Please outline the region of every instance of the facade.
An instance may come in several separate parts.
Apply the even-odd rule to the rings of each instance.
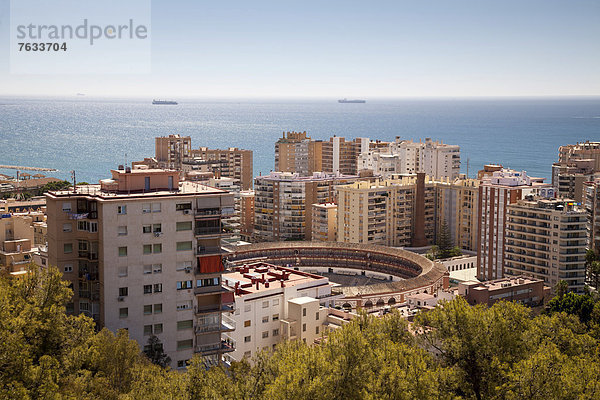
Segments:
[[[156,167],[181,171],[183,170],[183,163],[189,160],[191,155],[191,138],[188,136],[171,135],[164,137],[155,137],[155,159],[157,163]]]
[[[28,215],[2,214],[0,218],[0,267],[4,268],[10,273],[19,273],[25,271],[27,264],[34,262],[34,256],[37,251],[34,241],[33,217]]]
[[[436,236],[444,222],[447,224],[454,244],[464,250],[473,251],[477,251],[477,238],[479,188],[480,181],[475,179],[458,179],[454,181],[436,182]]]
[[[482,304],[490,306],[497,302],[502,300],[509,301],[514,301],[531,306],[537,306],[543,304],[550,288],[544,286],[544,281],[538,279],[521,276],[516,276],[507,278],[485,282],[470,281],[464,282],[460,282],[458,286],[458,294],[464,297],[467,302],[472,305],[478,305]]]
[[[527,195],[539,195],[543,197],[554,197],[554,190],[551,185],[543,183],[542,179],[528,177],[524,171],[520,172],[508,169],[495,170],[491,175],[484,176],[479,188],[478,221],[478,260],[477,265],[478,271],[477,276],[481,281],[498,279],[504,277],[505,254],[505,236],[507,217],[507,208],[509,204],[513,204]]]
[[[593,169],[596,171],[600,171],[600,142],[591,142],[587,141],[573,145],[560,146],[559,151],[559,163],[571,163],[577,160],[581,160],[590,159],[594,160]]]
[[[592,249],[598,256],[600,253],[600,180],[597,179],[590,182],[586,182],[584,186],[585,199],[584,200],[584,205],[588,218],[588,230],[587,234],[588,238],[588,248]]]
[[[255,209],[254,240],[259,241],[302,240],[311,240],[312,230],[312,204],[331,202],[335,201],[335,186],[358,180],[359,176],[350,176],[321,173],[315,173],[311,176],[304,177],[297,174],[277,172],[273,172],[269,175],[255,177]]]
[[[312,232],[311,239],[314,241],[336,241],[337,231],[337,205],[334,203],[324,203],[320,204],[312,204]]]
[[[577,159],[567,163],[554,163],[552,167],[552,184],[557,190],[558,197],[572,199],[578,202],[584,202],[584,184],[585,182],[594,180],[595,174],[594,166],[595,162],[593,159],[587,159],[579,160]]]
[[[411,140],[402,140],[398,136],[394,142],[377,142],[367,150],[361,152],[358,157],[358,170],[372,170],[374,174],[380,175],[385,179],[391,178],[393,174],[410,174],[421,172],[438,180],[454,180],[460,177],[460,148],[456,145],[450,145],[427,138],[423,141],[415,142]]]
[[[255,194],[253,190],[246,191],[240,191],[240,233],[242,240],[249,240],[253,236],[254,228],[255,209],[254,208]]]
[[[221,340],[221,332],[225,330],[220,323],[223,311],[232,311],[233,294],[221,287],[222,264],[220,242],[223,235],[221,215],[233,209],[233,196],[221,190],[189,182],[179,182],[179,171],[150,169],[112,170],[112,179],[101,180],[99,185],[80,186],[74,191],[60,191],[47,193],[48,263],[60,269],[71,283],[74,293],[73,300],[67,307],[68,312],[76,314],[83,313],[92,317],[100,328],[104,326],[113,331],[127,327],[131,337],[142,346],[153,333],[160,338],[175,367],[184,367],[195,352],[201,354],[209,364],[217,362],[223,353],[232,350],[231,346]]]
[[[280,342],[286,340],[302,340],[310,345],[323,334],[328,318],[327,308],[321,307],[331,304],[331,283],[324,277],[266,263],[257,262],[245,265],[223,275],[223,283],[235,293],[235,312],[229,315],[225,321],[229,325],[236,328],[226,334],[226,339],[234,345],[235,350],[226,356],[227,360],[236,361],[254,356],[261,350],[271,350]]]
[[[521,200],[514,204],[507,205],[507,215],[505,253],[505,275],[525,275],[541,280],[547,285],[553,287],[560,281],[566,281],[570,290],[577,293],[583,293],[586,275],[585,259],[587,240],[587,215],[583,207],[576,206],[572,200],[554,199],[533,199],[529,200]]]
[[[241,149],[235,147],[231,147],[227,149],[209,149],[205,146],[198,149],[192,149],[190,152],[191,156],[190,160],[185,163],[184,170],[193,170],[197,168],[204,169],[214,173],[215,178],[219,178],[223,177],[232,178],[239,181],[242,190],[248,190],[252,189],[253,177],[253,151]]]

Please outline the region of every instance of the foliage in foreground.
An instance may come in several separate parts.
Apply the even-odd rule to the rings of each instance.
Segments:
[[[0,398],[23,399],[367,399],[600,399],[600,342],[596,333],[600,316],[593,312],[586,323],[580,322],[576,312],[558,312],[531,318],[528,308],[512,303],[500,303],[488,309],[481,306],[473,307],[458,299],[428,313],[420,314],[411,328],[396,312],[378,320],[363,315],[345,327],[332,332],[322,345],[308,346],[300,342],[283,343],[273,352],[260,352],[252,366],[246,362],[234,363],[229,370],[218,366],[207,371],[200,358],[194,358],[187,372],[181,373],[151,363],[123,330],[115,335],[105,329],[95,334],[92,320],[83,316],[67,316],[64,311],[71,293],[57,270],[35,271],[20,279],[0,277]]]

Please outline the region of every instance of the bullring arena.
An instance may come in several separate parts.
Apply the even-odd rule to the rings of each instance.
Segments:
[[[448,273],[444,266],[417,254],[404,250],[384,246],[330,242],[270,242],[240,246],[234,252],[223,256],[229,266],[241,266],[248,263],[260,261],[326,276],[333,282],[341,284],[333,290],[343,294],[343,298],[336,300],[336,305],[347,309],[366,308],[379,308],[404,303],[407,295],[422,293],[436,293],[438,289],[448,288]]]

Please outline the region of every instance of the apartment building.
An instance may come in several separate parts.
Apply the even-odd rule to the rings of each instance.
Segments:
[[[573,145],[560,146],[559,151],[559,163],[563,163],[567,164],[579,160],[591,159],[594,160],[593,169],[596,171],[600,171],[600,142],[591,142],[587,141]]]
[[[571,291],[583,294],[586,275],[585,259],[587,240],[587,215],[584,208],[576,205],[573,200],[555,199],[536,199],[530,198],[507,206],[508,215],[506,228],[505,259],[505,275],[523,275],[530,276],[543,281],[547,285],[553,287],[560,281],[566,281]]]
[[[499,301],[515,301],[530,306],[538,306],[543,304],[549,293],[550,288],[544,285],[544,281],[539,279],[523,276],[515,276],[486,282],[470,281],[458,283],[458,294],[463,297],[470,305],[478,305],[482,304],[490,306]]]
[[[409,174],[421,172],[437,180],[449,179],[454,180],[460,177],[460,147],[456,145],[449,145],[438,141],[434,141],[430,138],[426,138],[424,142],[415,142],[411,140],[403,140],[397,137],[395,141],[383,145],[379,142],[367,150],[362,152],[358,156],[358,171],[367,169],[372,170],[375,174],[380,175],[385,179],[389,179],[394,174]]]
[[[312,204],[335,202],[335,186],[359,180],[358,176],[337,175],[322,173],[315,173],[311,176],[301,176],[297,173],[281,172],[273,172],[269,175],[255,177],[255,197],[254,210],[255,214],[254,237],[256,241],[305,240],[311,240],[312,232]]]
[[[311,239],[314,241],[336,241],[337,227],[337,204],[333,203],[317,203],[312,205],[312,232]]]
[[[99,185],[78,186],[75,191],[56,191],[47,193],[48,264],[57,266],[71,283],[74,294],[72,302],[67,305],[67,311],[76,314],[83,313],[92,317],[100,328],[104,326],[113,331],[125,328],[142,347],[152,333],[159,337],[174,367],[184,367],[195,352],[201,354],[207,363],[217,363],[223,353],[234,350],[222,338],[222,312],[232,311],[233,294],[221,287],[222,262],[220,242],[223,235],[221,216],[233,211],[233,195],[219,189],[179,180],[179,171],[135,168],[111,170],[112,178],[101,180]]]
[[[366,243],[390,246],[410,246],[415,244],[414,240],[417,235],[421,241],[418,246],[434,243],[435,237],[435,186],[432,180],[426,180],[423,173],[422,196],[419,196],[417,176],[404,176],[397,179],[371,182],[357,182],[337,187],[338,212],[337,217],[337,241],[351,243]]]
[[[436,237],[444,221],[449,228],[453,243],[462,249],[472,251],[476,251],[478,238],[477,233],[478,220],[479,188],[480,181],[475,179],[458,179],[454,181],[447,180],[435,182],[436,190]]]
[[[594,181],[586,182],[584,185],[584,202],[583,204],[588,217],[588,248],[592,249],[597,255],[600,255],[600,179],[595,179]]]
[[[242,190],[248,190],[252,189],[253,177],[253,152],[249,150],[240,149],[236,147],[232,147],[225,149],[209,149],[205,146],[198,149],[193,149],[190,151],[191,157],[183,166],[185,171],[204,168],[213,173],[216,178],[227,177],[239,180]]]
[[[328,310],[322,306],[333,305],[334,296],[330,295],[332,285],[327,278],[289,268],[276,266],[268,263],[258,262],[235,268],[233,271],[223,274],[223,283],[235,293],[235,312],[228,315],[223,322],[233,329],[224,335],[236,350],[226,355],[228,361],[239,361],[243,358],[250,358],[262,350],[271,350],[279,343],[285,340],[299,340],[311,344],[323,334],[328,321]]]
[[[592,159],[576,159],[566,163],[554,163],[552,166],[552,184],[557,190],[558,197],[572,199],[583,204],[584,198],[584,184],[589,181],[593,181],[596,175],[600,177],[600,172],[596,174],[594,168],[595,161]]]
[[[255,208],[255,193],[252,189],[248,191],[240,191],[240,233],[242,240],[250,240],[253,235],[254,230]]]
[[[179,171],[183,171],[183,163],[189,160],[191,156],[191,138],[188,136],[173,135],[155,138],[155,159],[158,164],[154,167],[165,169],[170,169]]]
[[[502,169],[494,171],[491,175],[484,176],[479,188],[478,221],[478,245],[477,278],[483,281],[504,278],[505,252],[505,235],[507,219],[507,206],[514,203],[528,195],[538,195],[544,198],[554,197],[555,191],[550,184],[543,183],[543,179],[530,177],[523,171],[519,172],[511,169]]]
[[[275,144],[275,171],[297,173],[301,176],[309,176],[316,172],[323,172],[347,175],[356,175],[358,171],[357,160],[358,155],[369,148],[369,140],[365,138],[358,138],[348,142],[342,137],[333,136],[327,141],[311,139],[306,132],[283,132],[282,136]]]
[[[22,215],[6,213],[0,215],[0,267],[12,274],[17,274],[26,271],[27,264],[32,263],[37,249],[34,243],[34,238],[33,217],[27,214]]]

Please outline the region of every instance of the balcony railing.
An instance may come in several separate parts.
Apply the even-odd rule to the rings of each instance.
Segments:
[[[219,343],[204,345],[200,345],[196,346],[196,352],[204,354],[218,352],[230,352],[235,350],[233,344],[229,342],[223,340]]]

